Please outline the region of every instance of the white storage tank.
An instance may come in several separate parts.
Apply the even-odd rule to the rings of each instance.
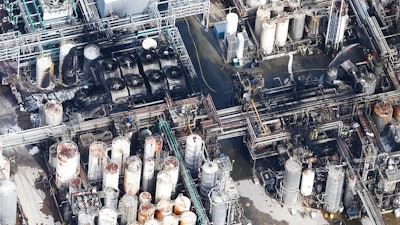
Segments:
[[[142,160],[137,156],[130,156],[126,161],[125,165],[124,182],[124,188],[125,194],[131,195],[135,195],[139,192],[140,186],[142,167]]]
[[[160,171],[157,175],[156,187],[155,198],[155,202],[157,203],[162,199],[171,199],[172,189],[173,191],[173,186],[171,178],[168,173],[167,173],[164,171]]]
[[[171,201],[167,199],[161,199],[157,204],[157,209],[155,213],[155,218],[159,220],[160,221],[162,221],[163,218],[168,215],[171,215],[173,210],[173,205]]]
[[[183,214],[185,212],[190,211],[191,204],[191,200],[187,197],[180,193],[176,198],[174,202],[174,214],[179,215]]]
[[[312,194],[314,181],[315,173],[313,169],[307,169],[302,172],[301,188],[301,194],[304,196],[309,196]]]
[[[107,152],[106,145],[104,142],[96,141],[92,143],[91,143],[89,147],[88,171],[88,180],[91,181],[97,181],[101,179],[103,174],[103,169],[105,164],[107,160]]]
[[[211,192],[210,196],[211,196],[210,200],[211,208],[211,219],[214,225],[225,225],[225,223],[227,215],[227,202],[225,202],[229,199],[227,195],[221,191],[215,189]]]
[[[63,121],[63,109],[62,105],[54,100],[47,101],[44,107],[44,116],[46,125],[55,126],[60,125]]]
[[[118,212],[116,209],[105,207],[103,207],[99,212],[98,225],[117,225],[117,222]]]
[[[235,35],[237,31],[239,17],[238,16],[236,13],[228,13],[226,17],[226,21],[225,36],[226,37],[230,35]]]
[[[52,82],[54,74],[54,65],[52,61],[50,56],[40,55],[36,60],[36,84],[38,88],[43,89],[48,89],[52,88]]]
[[[142,46],[144,50],[149,50],[156,49],[157,47],[157,41],[155,39],[151,38],[145,38],[142,42]]]
[[[144,145],[144,154],[143,159],[145,160],[150,159],[154,159],[156,148],[156,138],[155,140],[154,136],[150,136],[146,137]]]
[[[245,43],[245,39],[242,32],[238,32],[240,33],[237,33],[238,46],[237,47],[236,56],[238,60],[242,60],[244,56],[244,54],[245,48],[244,50]]]
[[[63,141],[57,144],[57,154],[56,177],[56,185],[58,189],[64,188],[68,188],[69,183],[70,179],[77,177],[79,175],[80,167],[80,154],[77,146],[75,142],[69,141]]]
[[[17,194],[16,185],[13,181],[9,180],[4,180],[0,182],[0,224],[8,225],[8,224],[12,225],[16,224],[17,212]]]
[[[118,164],[118,168],[120,168],[119,174],[123,174],[124,172],[124,165],[127,158],[129,157],[130,153],[130,142],[128,138],[123,136],[119,136],[115,138],[114,138],[112,142],[111,160]]]
[[[104,195],[104,206],[107,207],[117,209],[118,205],[119,191],[120,190],[109,187],[105,187],[107,188],[103,189]]]
[[[92,225],[96,224],[94,222],[94,216],[85,212],[82,211],[78,213],[78,225]]]
[[[216,162],[205,162],[201,168],[200,185],[200,192],[202,196],[207,196],[210,191],[215,185],[217,176],[218,166]]]
[[[150,203],[144,203],[139,206],[138,217],[138,221],[140,224],[144,224],[146,220],[147,221],[154,218],[154,215],[155,211],[154,206]]]
[[[159,221],[155,219],[149,219],[151,220],[147,220],[144,224],[145,225],[161,225]]]
[[[181,216],[180,221],[180,225],[196,225],[197,220],[197,216],[194,212],[188,211],[186,212],[184,212]]]
[[[153,159],[149,159],[144,161],[142,183],[142,191],[152,192],[154,187],[154,177],[155,163]]]
[[[170,214],[172,215],[167,215],[163,217],[162,221],[162,225],[179,225],[179,221],[176,215]]]
[[[91,74],[91,72],[90,68],[95,66],[96,61],[100,56],[101,54],[100,49],[97,45],[91,44],[85,46],[83,54],[84,56],[84,60],[83,69],[84,73],[89,74]]]
[[[301,11],[300,11],[293,13],[293,17],[291,31],[291,37],[293,40],[297,40],[302,39],[304,31],[305,23],[305,13]]]
[[[266,54],[271,54],[274,48],[275,34],[276,29],[276,25],[274,22],[270,21],[266,22],[265,21],[262,25],[262,31],[260,40],[260,44],[261,48],[265,55]]]
[[[287,14],[282,14],[278,15],[276,27],[275,38],[275,43],[280,47],[286,46],[285,45],[287,40],[289,24],[289,18]]]
[[[152,199],[152,197],[151,193],[144,191],[140,193],[139,196],[139,203],[140,205],[144,203],[151,203]]]
[[[175,188],[178,182],[179,176],[179,163],[178,159],[174,156],[169,156],[164,159],[163,167],[163,171],[169,175],[171,179],[171,181],[173,185],[173,192],[175,192]]]
[[[329,169],[328,174],[325,193],[326,194],[325,199],[325,209],[330,213],[335,213],[339,211],[339,208],[341,201],[343,189],[344,179],[344,171],[342,167],[331,166]]]
[[[196,173],[201,164],[203,147],[204,143],[200,136],[196,134],[192,134],[187,137],[186,141],[185,154],[185,158],[184,158],[187,169],[191,171],[191,173]]]
[[[5,157],[1,154],[0,155],[0,173],[3,173],[5,179],[8,180],[9,180],[10,176],[10,161]],[[1,152],[1,148],[0,150]]]
[[[121,224],[124,225],[128,224],[129,221],[136,221],[137,217],[138,203],[138,199],[136,195],[131,195],[125,194],[121,199],[119,203],[119,210],[121,214]]]
[[[69,184],[69,194],[72,194],[77,192],[80,191],[81,187],[81,181],[80,177],[77,177],[70,179]]]
[[[113,161],[109,161],[111,162],[106,163],[104,167],[103,176],[103,189],[104,191],[107,187],[112,188],[116,190],[118,190],[119,172],[119,168],[118,164]]]
[[[283,204],[289,206],[293,206],[297,202],[299,191],[299,186],[300,184],[302,167],[300,162],[296,159],[292,158],[290,158],[286,161],[285,165],[285,169],[284,178],[282,184],[282,198]]]
[[[268,20],[270,19],[271,14],[270,10],[266,7],[264,7],[260,6],[257,11],[256,16],[255,24],[255,28],[254,30],[257,37],[259,38],[261,37],[262,29],[262,24]]]
[[[73,68],[71,67],[73,59],[75,53],[74,49],[76,46],[75,42],[71,40],[66,40],[61,42],[60,46],[59,61],[59,83],[64,86],[68,87],[75,84],[77,80],[76,73],[73,73]]]

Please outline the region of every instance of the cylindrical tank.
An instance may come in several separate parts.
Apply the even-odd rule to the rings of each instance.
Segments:
[[[77,192],[80,191],[81,187],[81,181],[80,177],[77,177],[70,179],[69,184],[69,194],[72,194]]]
[[[153,136],[149,136],[147,137],[146,137],[144,145],[144,154],[143,159],[145,160],[150,159],[154,159],[156,147],[156,140]]]
[[[154,219],[149,219],[151,220],[147,220],[144,224],[145,225],[160,225],[160,222],[158,220]]]
[[[364,93],[368,95],[371,95],[375,93],[375,91],[377,80],[376,76],[372,73],[367,73],[359,80],[360,90],[361,93]]]
[[[167,215],[173,214],[172,213],[173,209],[173,205],[171,201],[167,199],[162,199],[157,203],[157,207],[155,215],[156,219],[160,220],[160,221]]]
[[[195,134],[192,134],[187,137],[186,141],[185,154],[185,162],[187,169],[191,171],[191,173],[195,173],[199,170],[198,169],[201,164],[202,159],[203,141],[199,135]]]
[[[1,154],[0,155],[0,173],[3,173],[4,177],[4,179],[8,180],[10,177],[11,165],[9,160]],[[0,150],[1,152],[1,148]]]
[[[125,225],[139,225],[139,222],[135,221],[130,221]]]
[[[181,216],[180,221],[180,225],[196,225],[197,220],[197,216],[194,212],[188,211],[186,212],[184,212]]]
[[[266,7],[264,7],[260,6],[257,11],[256,15],[255,26],[255,33],[259,38],[261,37],[262,29],[262,24],[268,20],[270,19],[271,14],[270,10]]]
[[[143,49],[147,50],[156,49],[157,47],[157,41],[155,39],[151,38],[146,38],[142,41],[142,45]]]
[[[144,203],[151,203],[152,199],[151,193],[144,191],[145,192],[141,192],[139,196],[139,203],[140,205]]]
[[[168,157],[164,159],[163,167],[163,171],[169,175],[170,176],[173,187],[173,192],[175,192],[175,188],[178,182],[179,176],[179,163],[178,159],[174,156],[168,156]]]
[[[131,195],[135,195],[139,192],[140,186],[142,167],[142,162],[139,156],[130,156],[126,161],[125,165],[124,182],[124,188],[125,194]]]
[[[168,173],[167,173],[164,171],[160,171],[157,175],[156,187],[155,198],[155,202],[157,203],[162,199],[171,199],[172,189],[173,191],[173,186],[171,178]]]
[[[332,166],[329,168],[328,175],[325,193],[326,194],[325,199],[325,209],[330,213],[334,213],[338,212],[342,196],[344,179],[344,172],[343,168],[339,167]]]
[[[266,22],[265,21],[262,25],[262,31],[260,40],[260,44],[262,51],[266,54],[271,54],[274,48],[275,34],[276,29],[276,25],[274,22],[270,21]]]
[[[145,222],[146,221],[154,218],[154,215],[155,211],[154,206],[150,203],[144,203],[140,205],[138,213],[138,221],[140,224],[144,224]]]
[[[75,84],[77,80],[76,81],[77,78],[76,73],[73,72],[73,59],[76,52],[76,50],[75,46],[76,46],[75,42],[70,40],[65,40],[67,41],[62,41],[60,45],[59,62],[59,83],[64,86],[68,87]]]
[[[237,31],[238,22],[239,18],[237,14],[235,13],[228,13],[226,17],[226,21],[225,36],[226,37],[230,35],[235,35]]]
[[[114,138],[112,142],[111,160],[112,160],[118,164],[118,168],[120,168],[120,169],[119,173],[122,174],[124,173],[124,165],[127,158],[129,157],[130,153],[130,142],[128,138],[127,137],[119,136],[115,138]]]
[[[211,219],[214,225],[225,225],[225,223],[227,215],[227,206],[226,201],[229,197],[224,193],[215,189],[210,193],[211,199],[210,197],[211,211]]]
[[[315,171],[312,169],[307,169],[303,171],[301,181],[301,194],[304,196],[308,196],[312,194],[314,181],[315,175]]]
[[[344,38],[345,30],[347,29],[347,25],[349,20],[349,16],[346,14],[347,15],[343,15],[338,28],[339,29],[338,33],[337,40],[338,43],[342,43]]]
[[[143,191],[152,192],[154,187],[154,177],[155,163],[153,159],[149,159],[145,161],[144,160],[142,183],[142,189]]]
[[[103,191],[105,196],[104,199],[104,205],[105,207],[117,209],[118,205],[119,191],[120,190],[109,187],[106,187]]]
[[[77,177],[79,175],[80,167],[80,154],[77,146],[75,142],[69,141],[61,141],[57,146],[57,154],[56,177],[56,185],[58,189],[64,188],[68,188],[69,183],[70,179]]]
[[[303,37],[305,22],[305,13],[301,11],[297,12],[295,12],[293,16],[291,31],[291,38],[294,40],[298,40],[302,38]]]
[[[174,202],[174,214],[179,215],[183,214],[185,212],[189,211],[191,206],[191,201],[188,197],[184,196],[181,192],[176,198]]]
[[[91,143],[89,147],[88,171],[88,180],[91,181],[97,181],[101,179],[103,174],[103,169],[107,159],[107,152],[106,145],[104,142],[96,141],[92,143]]]
[[[181,89],[186,87],[185,79],[184,78],[184,74],[181,68],[177,66],[171,66],[173,67],[169,67],[165,72],[168,85],[168,89],[171,91]]]
[[[103,207],[99,212],[98,225],[117,225],[117,222],[118,212],[116,209],[105,207]]]
[[[85,212],[81,211],[78,214],[78,225],[92,225],[96,224],[94,222],[94,216]]]
[[[162,221],[162,225],[178,225],[179,223],[179,221],[176,215],[170,214],[172,215],[167,215],[163,217]]]
[[[348,176],[347,177],[347,181],[346,188],[344,196],[344,207],[347,208],[351,208],[353,204],[354,200],[354,196],[357,194],[356,189],[357,177],[354,175],[350,175]]]
[[[96,61],[99,57],[101,55],[100,48],[96,45],[92,44],[88,44],[90,45],[85,46],[83,54],[84,56],[84,60],[83,69],[84,73],[88,74],[92,74],[91,73],[90,67],[92,67],[95,65]]]
[[[217,173],[218,167],[217,163],[213,162],[205,162],[201,168],[200,187],[200,191],[201,195],[206,196],[207,196],[211,189],[215,186]]]
[[[289,18],[287,14],[280,14],[277,19],[276,29],[275,36],[275,43],[280,47],[281,47],[285,46],[288,34],[289,20]]]
[[[0,182],[0,224],[8,225],[8,224],[12,225],[16,224],[17,212],[17,194],[16,185],[13,181],[9,180],[4,180]]]
[[[338,74],[338,69],[335,67],[331,67],[327,69],[325,73],[325,81],[323,82],[330,84],[334,83],[332,82],[336,80],[337,80]]]
[[[55,126],[60,125],[63,121],[63,109],[62,105],[54,100],[47,101],[44,107],[44,113],[45,121],[46,125]]]
[[[307,18],[308,31],[308,35],[311,37],[314,37],[319,35],[320,22],[321,18],[322,17],[317,16],[312,16]]]
[[[107,187],[112,188],[116,190],[118,190],[119,172],[119,168],[118,164],[113,161],[109,161],[111,162],[106,163],[104,167],[103,176],[103,189],[104,191]]]
[[[297,160],[293,158],[291,158],[286,161],[285,166],[285,170],[284,177],[282,185],[282,200],[284,205],[290,206],[294,205],[297,201],[299,191],[299,187],[301,178],[301,172],[302,168],[301,163]]]
[[[162,93],[162,92],[166,86],[166,78],[164,72],[160,70],[152,70],[147,74],[151,90],[151,92],[153,95]]]
[[[104,80],[106,80],[110,78],[120,78],[120,71],[119,69],[117,60],[113,58],[107,58],[107,59],[102,60],[100,65]]]
[[[121,199],[119,203],[119,209],[121,213],[121,223],[122,225],[126,225],[129,221],[136,221],[137,217],[138,201],[138,199],[136,195],[131,195],[125,194]]]
[[[379,132],[382,132],[385,128],[389,122],[392,118],[393,113],[393,109],[390,103],[388,102],[380,101],[376,104],[375,105],[373,111],[373,120]]]
[[[52,81],[54,74],[54,65],[52,61],[50,56],[40,55],[36,60],[36,84],[38,88],[43,89],[48,89],[52,88]]]
[[[55,169],[57,165],[57,144],[54,144],[50,146],[49,151],[49,162],[48,160],[49,166],[53,169]]]

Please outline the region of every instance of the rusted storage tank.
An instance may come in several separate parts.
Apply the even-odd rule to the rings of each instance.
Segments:
[[[162,199],[157,203],[157,207],[155,215],[156,219],[160,220],[160,221],[166,216],[172,214],[173,209],[173,205],[171,201],[166,199]]]
[[[184,212],[181,216],[180,221],[180,225],[196,225],[197,220],[197,216],[194,212],[188,211],[186,212]]]
[[[107,155],[106,144],[103,142],[96,141],[92,143],[91,143],[89,147],[89,151],[88,170],[88,180],[91,181],[97,181],[101,179],[103,174],[103,169],[107,159]]]
[[[120,136],[113,139],[112,143],[111,160],[112,160],[116,163],[117,163],[119,170],[120,168],[119,174],[123,175],[124,171],[124,168],[125,160],[129,157],[130,153],[130,142],[128,138],[126,137]]]
[[[118,190],[119,173],[119,169],[118,164],[113,161],[109,161],[111,162],[106,163],[104,167],[103,180],[103,190],[104,190],[108,187]]]
[[[191,200],[187,197],[180,193],[177,197],[174,202],[174,214],[179,215],[184,214],[182,213],[186,212],[190,210],[191,203]]]
[[[152,199],[152,197],[151,193],[147,192],[141,192],[139,196],[139,203],[140,205],[144,203],[151,203]]]
[[[154,215],[155,211],[154,206],[150,203],[144,203],[140,205],[138,215],[138,222],[141,224],[145,224],[145,222],[149,220],[154,218]]]
[[[376,126],[379,132],[382,132],[386,127],[389,122],[392,118],[393,114],[393,109],[390,103],[385,101],[378,101],[380,102],[376,103],[373,109],[373,119]]]
[[[57,154],[56,177],[56,185],[58,189],[64,188],[68,188],[69,183],[70,179],[77,177],[79,175],[80,167],[80,154],[77,146],[75,142],[69,141],[61,141],[57,146]]]
[[[135,195],[139,192],[141,179],[142,166],[142,162],[140,158],[137,156],[131,156],[126,160],[124,178],[124,189],[125,193],[131,195]]]

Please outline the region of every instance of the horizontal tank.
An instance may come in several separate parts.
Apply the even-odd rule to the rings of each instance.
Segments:
[[[119,172],[119,167],[117,163],[113,161],[109,161],[111,162],[106,163],[104,167],[103,176],[103,190],[104,190],[108,187],[113,189],[118,190]]]
[[[382,132],[387,126],[387,125],[392,118],[393,113],[393,109],[390,103],[388,102],[380,101],[374,106],[373,111],[373,120],[379,132]]]
[[[96,141],[92,143],[91,143],[89,147],[88,173],[87,177],[89,181],[97,181],[101,179],[103,175],[103,169],[105,164],[107,160],[107,153],[106,144],[103,142]]]
[[[325,208],[327,212],[332,213],[337,213],[339,210],[340,205],[342,196],[344,180],[344,172],[343,168],[339,167],[331,166],[328,172],[328,176],[326,184],[325,197]]]
[[[148,78],[152,95],[161,94],[162,94],[165,89],[167,88],[167,84],[165,75],[163,71],[159,70],[152,70],[146,74]]]
[[[7,224],[13,225],[18,223],[16,223],[17,215],[17,190],[16,185],[13,181],[9,180],[4,180],[0,182],[0,224],[9,225]]]
[[[50,56],[40,55],[36,60],[36,86],[40,89],[51,89],[53,86],[52,82],[54,75],[54,65],[52,61]]]
[[[127,159],[125,164],[124,181],[124,188],[125,194],[131,195],[135,195],[139,192],[141,179],[142,165],[142,160],[137,156],[132,156]]]
[[[69,141],[63,141],[57,144],[57,154],[56,177],[56,185],[58,189],[64,188],[68,188],[70,179],[77,177],[79,175],[80,167],[80,154],[77,146],[75,142]]]
[[[92,74],[91,71],[91,67],[94,67],[96,64],[97,60],[100,56],[101,54],[100,49],[97,45],[91,44],[87,45],[86,45],[83,52],[84,57],[83,68],[84,73],[88,74]]]
[[[186,84],[184,75],[183,71],[180,67],[174,66],[173,67],[169,67],[165,72],[166,77],[168,85],[168,91],[181,90],[185,88],[186,88]]]
[[[144,50],[140,55],[140,60],[142,65],[143,71],[146,74],[151,71],[154,70],[160,70],[159,62],[158,62],[157,58],[157,54],[152,50]]]
[[[192,134],[187,137],[186,141],[185,154],[185,158],[184,158],[187,169],[191,171],[191,173],[193,173],[197,172],[201,164],[203,151],[203,145],[204,143],[202,139],[199,135],[195,134]]]
[[[63,121],[63,109],[62,105],[54,100],[47,101],[44,107],[44,116],[46,125],[55,126],[60,125]]]
[[[126,74],[124,77],[129,93],[129,97],[130,96],[133,98],[142,98],[146,96],[147,96],[147,90],[144,79],[143,79],[142,75],[138,74]]]
[[[172,179],[167,172],[163,171],[159,171],[157,175],[156,184],[155,201],[157,204],[160,200],[164,199],[166,199],[170,200],[173,189]]]
[[[119,210],[121,214],[121,224],[124,225],[128,224],[129,221],[136,221],[137,217],[138,203],[138,199],[136,195],[131,195],[125,194],[121,199],[119,203]]]
[[[100,62],[100,69],[103,76],[103,79],[106,80],[109,78],[121,78],[121,72],[120,72],[117,60],[114,58],[108,58],[101,61]]]
[[[121,175],[124,173],[124,168],[125,160],[129,157],[130,153],[130,141],[127,137],[121,136],[119,136],[114,138],[112,142],[111,159],[112,160],[117,164],[121,171],[119,171]]]
[[[137,63],[133,55],[124,55],[117,58],[117,59],[119,63],[122,74],[124,76],[128,74],[138,74],[140,73],[138,64]]]
[[[158,51],[158,57],[160,62],[161,68],[162,69],[164,70],[170,67],[177,66],[178,66],[178,60],[177,56],[172,48],[167,46],[162,46]]]
[[[287,40],[289,24],[289,18],[287,14],[280,14],[277,19],[276,26],[275,39],[275,43],[280,47],[286,46],[285,45]]]
[[[105,207],[103,207],[99,212],[98,225],[117,225],[118,212],[116,209]]]
[[[119,103],[126,100],[129,96],[129,92],[127,87],[126,86],[124,79],[115,77],[114,77],[106,79],[106,84],[108,90],[109,90],[111,97],[113,103]]]
[[[275,35],[276,29],[276,25],[274,22],[270,21],[266,22],[265,21],[262,25],[262,28],[260,42],[261,49],[264,53],[265,54],[271,54],[274,48]]]
[[[315,174],[314,170],[310,169],[307,169],[303,171],[301,181],[301,194],[304,196],[309,196],[312,194],[314,181]]]

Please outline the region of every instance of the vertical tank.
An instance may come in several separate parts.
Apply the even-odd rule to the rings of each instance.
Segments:
[[[63,121],[63,109],[62,105],[54,100],[47,101],[44,107],[44,116],[46,125],[55,126],[60,125]]]
[[[142,189],[143,191],[152,192],[154,187],[154,177],[155,163],[153,159],[149,159],[144,161],[142,183]]]
[[[200,192],[202,196],[207,196],[211,189],[215,186],[217,173],[218,167],[217,163],[213,162],[205,162],[201,168],[200,185]]]
[[[152,197],[151,193],[144,191],[145,192],[141,192],[139,196],[139,203],[140,205],[144,203],[151,203],[152,199]]]
[[[119,172],[119,168],[118,164],[112,161],[109,162],[104,165],[103,178],[103,190],[104,190],[108,187],[118,190]]]
[[[201,164],[202,159],[203,141],[199,135],[195,134],[192,134],[187,137],[186,141],[185,154],[185,162],[187,169],[191,171],[191,173],[196,173]]]
[[[112,160],[118,164],[118,168],[120,168],[120,169],[119,173],[122,174],[124,173],[124,165],[127,158],[129,157],[130,153],[130,142],[128,138],[121,136],[117,136],[119,137],[114,138],[112,142],[111,160]]]
[[[139,192],[140,186],[142,167],[142,163],[141,159],[137,156],[130,156],[126,161],[125,165],[124,182],[124,188],[125,194],[131,195],[135,195]]]
[[[179,164],[178,159],[174,156],[168,156],[168,157],[164,159],[163,170],[166,173],[170,176],[173,187],[173,192],[175,192],[175,188],[178,182],[179,176]]]
[[[162,136],[158,135],[156,136],[155,137],[156,141],[155,156],[155,167],[157,170],[161,170],[161,168],[163,165],[162,159],[161,158],[161,154],[163,146],[163,140]]]
[[[167,215],[163,217],[162,221],[162,225],[179,225],[179,221],[176,215],[170,214],[172,215]]]
[[[166,216],[172,214],[173,209],[173,205],[171,201],[167,199],[161,199],[157,204],[157,208],[155,214],[156,219],[160,220],[160,221]]]
[[[274,48],[275,34],[276,29],[276,25],[274,22],[270,21],[269,21],[262,24],[262,31],[260,41],[261,50],[266,54],[271,54]]]
[[[392,118],[393,113],[393,109],[390,103],[388,102],[380,101],[374,106],[373,111],[373,120],[379,132],[382,132],[385,128],[389,122]]]
[[[244,55],[244,52],[245,48],[244,50],[245,41],[244,36],[242,32],[238,32],[237,34],[237,38],[238,42],[236,50],[236,56],[238,60],[239,60],[243,59]]]
[[[50,146],[49,151],[49,159],[48,161],[50,168],[55,169],[56,169],[57,163],[57,144],[54,144]]]
[[[344,196],[344,207],[348,209],[349,208],[353,207],[354,197],[357,194],[356,189],[357,177],[354,175],[350,175],[348,176],[347,177],[347,181],[346,188]]]
[[[280,14],[277,19],[275,37],[275,41],[278,46],[281,47],[285,46],[288,34],[289,20],[289,18],[287,14]]]
[[[340,23],[338,28],[339,30],[338,29],[337,43],[342,43],[344,38],[345,30],[347,29],[347,25],[349,20],[349,16],[347,14],[341,17],[343,18],[340,21]]]
[[[109,187],[105,187],[107,188],[103,189],[104,195],[104,206],[110,208],[117,209],[118,205],[119,191],[120,190]]]
[[[97,45],[92,44],[88,44],[90,45],[85,46],[83,54],[84,56],[84,60],[83,69],[84,73],[88,74],[92,74],[91,73],[90,67],[94,67],[95,64],[97,59],[99,58],[101,54],[100,49]]]
[[[307,169],[303,171],[301,181],[301,194],[304,196],[308,196],[312,194],[314,181],[315,175],[315,173],[313,169]]]
[[[68,188],[69,183],[70,179],[77,177],[79,175],[80,167],[80,154],[77,146],[75,142],[69,141],[61,141],[57,146],[57,154],[56,177],[56,185],[58,189],[64,188]]]
[[[88,171],[88,180],[91,181],[97,181],[101,179],[103,174],[103,169],[107,159],[107,153],[106,144],[103,142],[96,141],[92,143],[91,143],[89,147]]]
[[[8,159],[1,154],[0,155],[0,173],[3,173],[5,179],[8,180],[9,180],[10,176],[10,168],[11,170],[10,161]],[[1,148],[0,151],[1,153]]]
[[[284,177],[282,185],[282,201],[284,205],[290,206],[294,205],[297,201],[301,176],[301,172],[302,168],[301,163],[297,160],[293,158],[291,158],[286,161],[285,166],[285,170]]]
[[[75,42],[70,40],[65,40],[67,41],[62,41],[60,45],[59,62],[59,77],[58,79],[60,84],[64,86],[68,87],[75,84],[77,81],[77,77],[75,72],[73,71],[74,63],[73,63],[76,52],[76,50],[75,46],[76,46]]]
[[[162,199],[171,199],[172,189],[173,191],[173,186],[171,178],[168,173],[167,173],[164,171],[160,171],[157,175],[156,187],[155,198],[155,202],[157,203]]]
[[[166,78],[164,72],[160,70],[153,70],[149,72],[147,74],[151,90],[151,94],[155,95],[157,94],[161,94],[165,88],[167,88]]]
[[[320,24],[321,17],[319,16],[311,16],[307,18],[308,34],[310,37],[314,37],[319,36],[319,32]]]
[[[94,222],[94,216],[82,211],[78,213],[78,225],[92,225],[96,224]]]
[[[124,225],[128,224],[129,221],[136,221],[137,217],[138,203],[138,199],[136,195],[131,195],[125,194],[121,199],[119,203],[119,210],[121,214],[121,224]]]
[[[146,137],[144,145],[144,154],[143,159],[145,160],[150,159],[154,159],[155,155],[156,145],[156,138],[155,140],[154,136],[149,136],[147,137]]]
[[[210,194],[211,219],[214,225],[225,225],[225,223],[227,215],[227,207],[226,202],[228,199],[228,195],[227,197],[225,193],[216,189],[214,189]]]
[[[339,167],[332,166],[329,168],[328,175],[325,193],[326,194],[325,199],[325,209],[330,213],[334,213],[338,212],[342,196],[344,179],[344,172],[343,168]]]
[[[9,180],[4,180],[0,182],[0,224],[8,225],[9,224],[16,224],[17,212],[17,194],[16,185],[13,181]]]
[[[69,184],[69,194],[72,194],[77,192],[80,191],[81,187],[81,181],[80,177],[77,177],[70,179]]]
[[[180,221],[180,225],[196,225],[197,220],[197,216],[194,212],[188,211],[186,212],[184,212],[181,216]]]
[[[174,202],[174,214],[179,215],[183,214],[185,212],[190,211],[191,204],[191,200],[187,197],[180,193],[177,197]]]
[[[338,74],[338,69],[335,67],[331,67],[327,69],[325,73],[325,77],[324,82],[330,84],[334,83],[332,82],[336,80],[337,80]]]
[[[294,13],[292,22],[291,33],[290,32],[292,40],[297,40],[302,39],[305,25],[305,13],[301,11],[299,11]]]
[[[270,10],[266,7],[264,7],[260,6],[257,11],[256,15],[255,26],[255,32],[256,36],[260,38],[261,37],[262,29],[262,24],[268,20],[270,19],[271,14]]]
[[[239,19],[237,14],[235,13],[228,13],[226,17],[226,21],[225,36],[226,37],[230,35],[235,35],[237,31],[238,23],[238,19]]]
[[[52,81],[54,74],[54,65],[52,61],[50,56],[40,55],[36,60],[36,84],[38,88],[43,89],[48,89],[52,88]]]
[[[105,207],[103,207],[99,212],[98,225],[117,225],[117,222],[118,212],[116,209]]]
[[[367,95],[371,95],[375,93],[375,91],[377,80],[376,76],[372,73],[369,73],[369,72],[363,76],[361,77],[363,78],[359,79],[360,91],[361,93],[365,93]]]
[[[158,220],[154,219],[149,219],[151,220],[147,220],[144,224],[145,225],[160,225],[160,222]]]
[[[144,224],[145,222],[146,221],[154,218],[154,215],[155,211],[154,206],[150,203],[144,203],[139,206],[138,217],[138,221],[140,224]]]

